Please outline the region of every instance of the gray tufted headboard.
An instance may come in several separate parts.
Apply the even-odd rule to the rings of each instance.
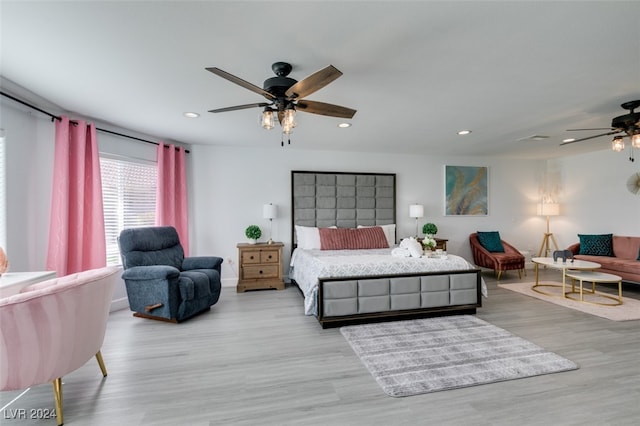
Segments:
[[[292,216],[291,234],[292,238],[292,248],[296,247],[295,225],[314,227],[325,227],[334,226],[352,228],[362,225],[368,226],[377,225],[394,224],[396,219],[395,174],[385,173],[363,173],[304,171],[291,171]]]

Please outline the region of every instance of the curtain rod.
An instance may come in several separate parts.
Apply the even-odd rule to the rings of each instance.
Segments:
[[[55,115],[28,103],[2,91],[0,91],[1,95],[9,98],[21,104],[37,111],[45,115],[49,116],[52,120],[56,120],[61,121],[61,117]],[[96,127],[96,130],[102,132],[111,134],[147,143],[157,145],[161,145],[157,142],[156,142],[136,137],[100,128]],[[185,153],[190,153],[190,151],[185,149]],[[165,148],[169,148],[169,146],[165,145]]]

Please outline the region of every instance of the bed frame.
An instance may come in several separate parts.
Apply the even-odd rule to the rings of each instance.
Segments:
[[[318,320],[323,328],[339,326],[347,324],[459,314],[476,314],[476,308],[481,307],[481,283],[480,268],[461,271],[448,271],[378,276],[346,277],[323,277],[318,280]],[[359,225],[370,226],[396,223],[396,175],[387,173],[361,173],[313,171],[291,171],[292,223],[291,221],[292,250],[296,247],[295,225],[318,227],[336,226],[353,228]]]

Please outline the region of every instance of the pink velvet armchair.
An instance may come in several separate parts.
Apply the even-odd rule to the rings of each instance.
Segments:
[[[484,247],[479,240],[478,233],[472,233],[469,237],[470,245],[475,265],[486,268],[493,269],[497,276],[497,280],[501,279],[502,272],[508,270],[517,270],[521,279],[525,264],[525,258],[515,247],[503,240],[500,240],[504,252],[491,252]]]
[[[0,299],[0,391],[17,390],[49,382],[53,382],[56,413],[58,425],[63,425],[62,377],[84,365],[87,361],[95,356],[105,377],[107,373],[100,351],[103,343],[113,290],[120,268],[116,267],[107,267],[82,272],[38,283],[25,288],[18,294]]]

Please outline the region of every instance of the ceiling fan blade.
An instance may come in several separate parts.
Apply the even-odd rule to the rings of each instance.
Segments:
[[[257,103],[247,104],[229,107],[210,110],[207,112],[216,113],[239,110],[252,108],[259,107],[263,107],[271,105],[271,103],[266,103],[262,102],[264,103]]]
[[[322,115],[349,119],[353,117],[357,111],[353,109],[337,105],[314,101],[306,100],[301,100],[296,103],[296,110],[304,112]]]
[[[621,132],[620,130],[616,130],[610,132],[592,136],[587,137],[578,139],[571,141],[561,143],[560,146],[561,146],[574,143],[592,139],[600,137],[609,135],[613,135]]]
[[[565,131],[584,131],[601,130],[615,130],[615,129],[611,127],[606,127],[608,128],[596,128],[578,129],[568,129]]]
[[[261,88],[240,78],[220,69],[216,67],[209,67],[204,69],[208,71],[232,82],[242,87],[264,96],[269,99],[275,99],[275,96]]]
[[[315,73],[296,83],[287,90],[284,94],[290,99],[303,98],[311,94],[324,87],[342,75],[342,72],[332,65],[330,65]]]

